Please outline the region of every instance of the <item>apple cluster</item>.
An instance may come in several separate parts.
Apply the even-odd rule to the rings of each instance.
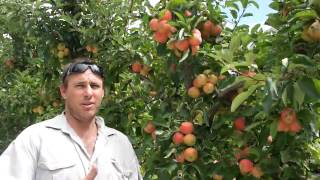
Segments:
[[[6,69],[13,69],[14,67],[13,59],[8,59],[4,61],[4,65]]]
[[[278,123],[278,131],[281,132],[287,132],[298,133],[302,128],[301,124],[298,122],[296,112],[291,108],[286,108],[281,111],[280,116]]]
[[[172,12],[169,10],[165,10],[163,15],[160,19],[154,18],[149,22],[149,27],[154,33],[153,37],[155,41],[162,44],[166,43],[171,35],[177,31],[175,27],[170,25],[168,22],[169,21],[172,19]]]
[[[40,105],[32,109],[33,114],[34,113],[43,114],[44,112],[44,107]]]
[[[183,53],[188,52],[186,51],[191,50],[191,55],[196,55],[200,47],[201,42],[202,44],[202,39],[209,39],[209,37],[216,37],[220,35],[222,31],[222,27],[218,24],[214,24],[212,21],[208,20],[199,26],[191,29],[190,28],[191,32],[185,32],[185,36],[178,38],[180,39],[173,38],[170,40],[172,33],[177,32],[177,28],[167,23],[172,20],[173,16],[171,10],[165,10],[162,17],[160,19],[154,18],[150,20],[149,24],[149,28],[154,32],[153,39],[157,42],[161,44],[167,43],[168,49],[172,50],[177,57],[181,57]],[[185,10],[183,14],[186,18],[192,16],[192,14],[189,10]]]
[[[216,37],[220,35],[222,31],[222,29],[221,25],[213,23],[211,20],[208,20],[204,22],[200,28],[203,39],[207,40],[208,39],[211,37]]]
[[[141,62],[135,61],[137,62],[132,63],[131,68],[132,72],[138,74],[139,74],[146,77],[147,76],[148,76],[151,69],[150,66],[139,63]]]
[[[190,47],[191,51],[191,54],[194,55],[197,53],[200,48],[200,44],[202,43],[202,39],[200,30],[195,28],[195,29],[192,30],[192,34],[191,37],[187,37],[183,39],[170,41],[170,43],[168,43],[168,49],[171,49],[177,57],[181,57],[183,53],[189,50]]]
[[[179,145],[184,144],[187,146],[188,146],[184,151],[176,156],[176,161],[180,163],[183,163],[185,160],[189,162],[194,162],[198,157],[198,151],[193,147],[196,143],[196,137],[193,133],[194,127],[192,123],[193,122],[189,122],[185,121],[187,122],[182,122],[179,128],[179,131],[175,132],[173,136],[172,135],[172,140],[175,145]]]
[[[64,57],[68,56],[70,52],[69,48],[66,47],[64,43],[59,43],[57,46],[58,53],[57,54],[57,55],[59,59],[63,59]]]
[[[201,95],[201,91],[199,90],[203,89],[202,90],[205,94],[209,94],[213,93],[216,87],[218,80],[217,76],[213,74],[198,74],[194,80],[193,79],[192,85],[188,90],[188,95],[192,98],[197,98]]]
[[[94,45],[89,45],[91,44],[87,45],[85,46],[87,47],[85,47],[88,52],[94,53],[94,54],[98,52],[98,48]]]
[[[250,150],[250,147],[245,147],[241,149],[235,156],[239,163],[239,168],[240,172],[242,175],[246,175],[250,174],[255,177],[258,178],[259,178],[263,175],[263,171],[261,169],[259,165],[256,165],[248,158]]]
[[[241,161],[240,159],[239,165],[240,173],[243,175],[251,174],[253,176],[257,178],[259,178],[263,175],[263,171],[261,169],[259,165],[255,165],[250,159],[242,159]]]
[[[250,147],[243,147],[243,148],[239,150],[239,152],[235,154],[235,157],[238,161],[244,158],[247,158],[249,154],[250,150]]]
[[[156,137],[156,128],[152,121],[150,121],[152,120],[148,121],[146,125],[143,130],[144,130],[144,132],[151,135],[154,140]]]

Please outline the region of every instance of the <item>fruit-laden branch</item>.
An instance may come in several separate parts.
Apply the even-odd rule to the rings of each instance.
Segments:
[[[238,81],[240,82],[236,82],[224,88],[219,91],[217,91],[217,95],[219,99],[220,97],[220,99],[224,97],[230,92],[238,89],[244,86],[245,81]]]
[[[218,99],[223,99],[230,95],[232,92],[237,90],[238,89],[243,87],[245,82],[246,81],[238,81],[222,89],[216,93]],[[219,108],[221,104],[220,101],[217,101],[210,109],[208,112],[209,112],[209,119],[213,119],[214,114],[215,115]]]

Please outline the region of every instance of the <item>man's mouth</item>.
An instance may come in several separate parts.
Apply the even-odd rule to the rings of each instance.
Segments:
[[[92,109],[90,108],[94,107],[94,103],[82,103],[81,105],[86,109]]]

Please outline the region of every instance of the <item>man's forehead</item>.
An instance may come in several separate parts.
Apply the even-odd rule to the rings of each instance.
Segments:
[[[84,72],[82,73],[74,73],[70,75],[69,76],[69,81],[80,82],[101,82],[103,81],[101,77],[95,74],[90,70],[89,69]]]

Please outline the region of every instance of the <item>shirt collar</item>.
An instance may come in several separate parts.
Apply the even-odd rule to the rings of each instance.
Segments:
[[[60,130],[65,133],[70,134],[71,134],[73,130],[68,123],[65,116],[64,112],[61,113],[54,118],[50,120],[47,121],[46,126],[47,127]],[[104,120],[102,117],[96,116],[96,122],[98,126],[98,130],[107,136],[110,136],[116,134],[116,131],[113,129],[106,126],[105,125]]]

